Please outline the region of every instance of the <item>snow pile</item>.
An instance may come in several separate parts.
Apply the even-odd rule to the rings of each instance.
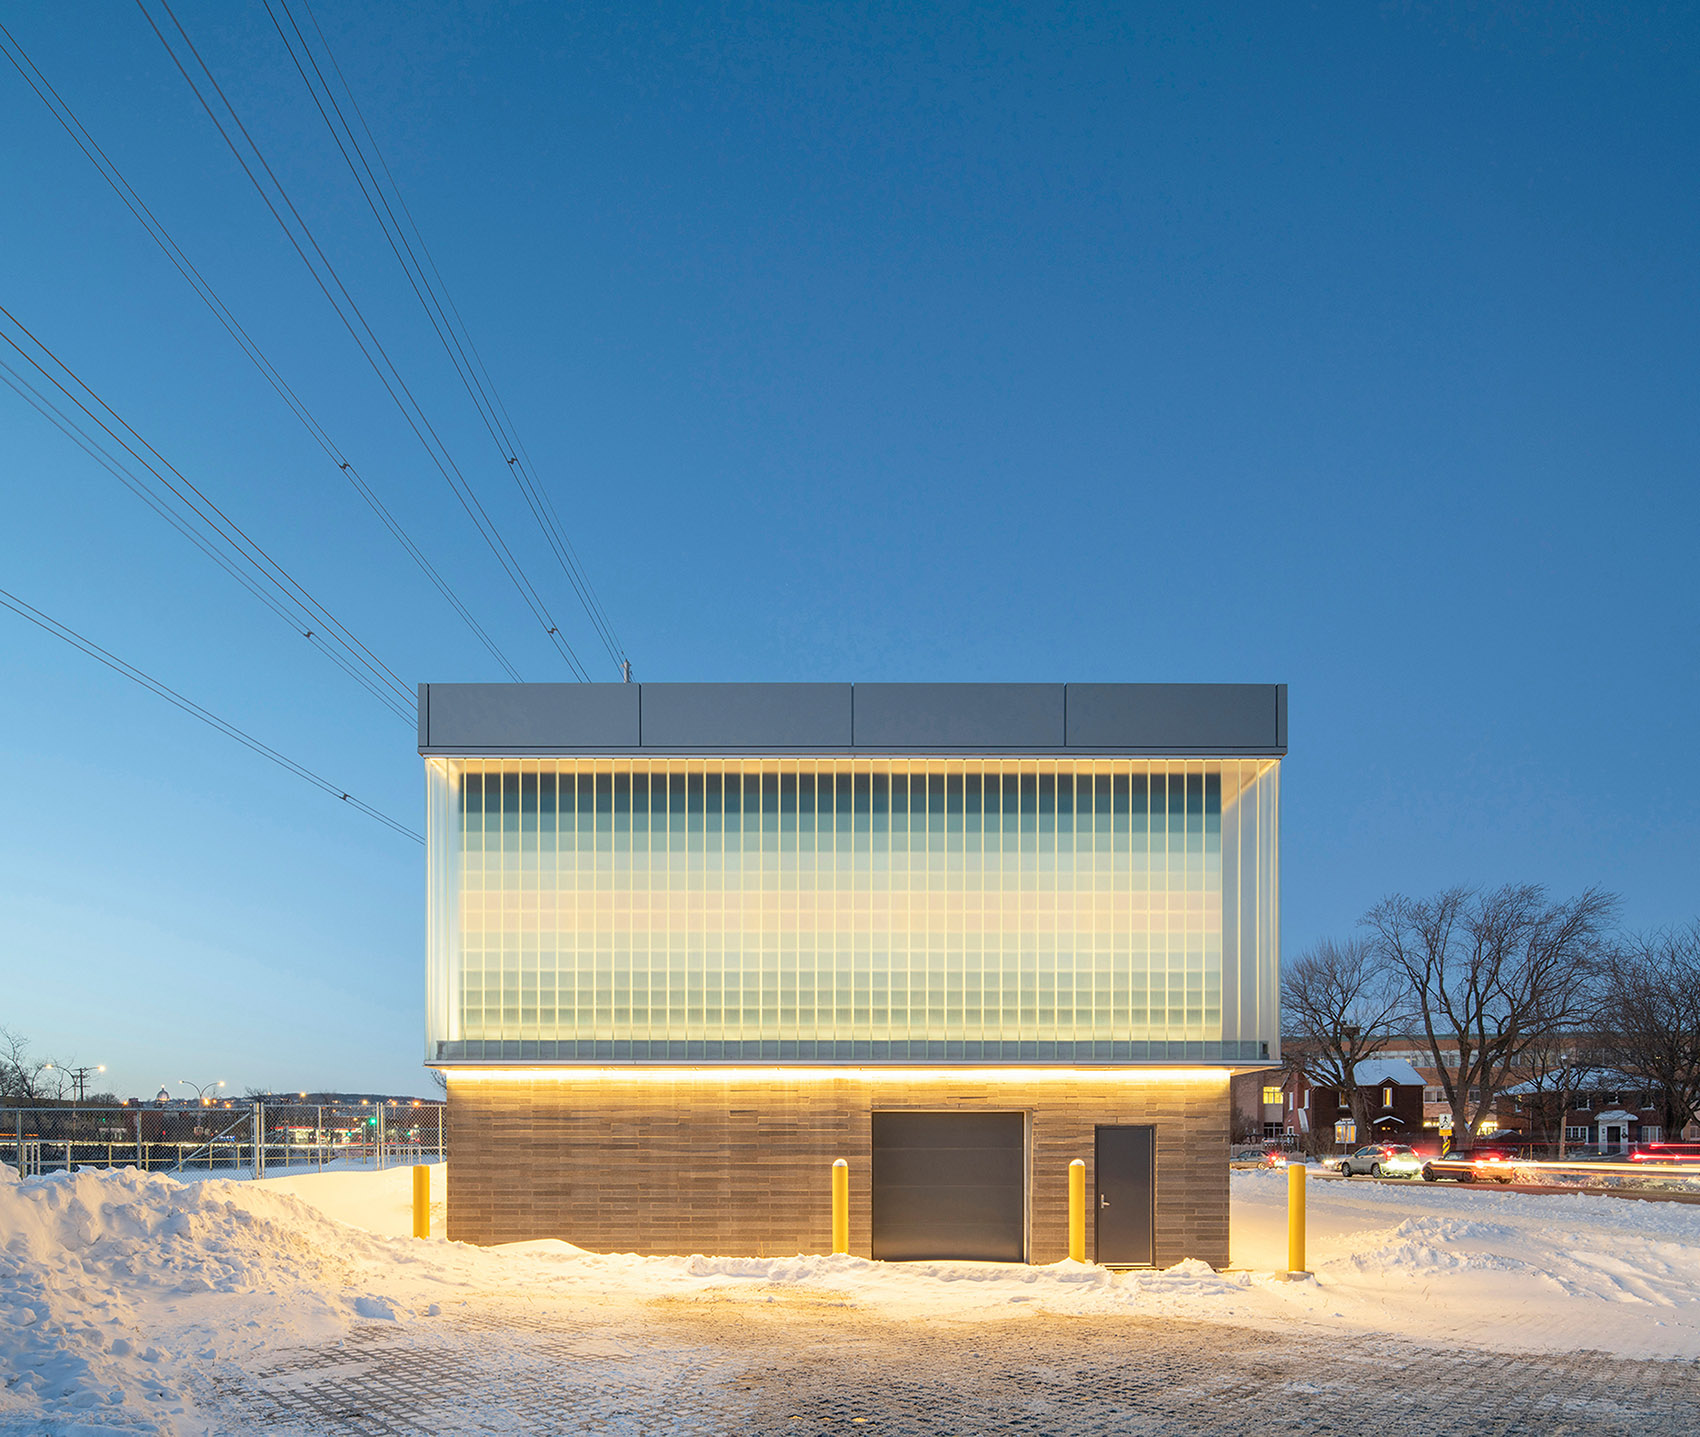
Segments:
[[[1597,1350],[1627,1356],[1700,1357],[1700,1205],[1635,1201],[1599,1195],[1530,1195],[1506,1188],[1316,1182],[1309,1185],[1307,1254],[1318,1283],[1294,1285],[1293,1302],[1315,1318],[1436,1341],[1507,1350]],[[1246,1172],[1232,1178],[1234,1262],[1255,1268],[1284,1264],[1286,1183],[1282,1174]]]
[[[222,1360],[237,1360],[278,1340],[338,1333],[360,1309],[361,1295],[348,1292],[380,1252],[377,1240],[337,1224],[296,1198],[225,1181],[182,1182],[137,1171],[62,1173],[21,1182],[8,1166],[0,1168],[0,1424],[20,1414],[62,1418],[54,1433],[119,1430],[146,1433],[197,1430],[182,1387],[186,1374]],[[288,1310],[287,1322],[266,1324],[244,1311],[244,1299],[258,1299],[262,1308]]]
[[[252,1189],[302,1198],[318,1211],[340,1223],[389,1237],[412,1237],[413,1167],[399,1166],[380,1171],[368,1168],[302,1172],[258,1181],[247,1186]],[[445,1163],[429,1164],[432,1233],[441,1237],[446,1231]]]

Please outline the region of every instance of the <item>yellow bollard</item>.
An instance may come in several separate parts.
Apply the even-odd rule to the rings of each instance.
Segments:
[[[1288,1164],[1289,1276],[1306,1275],[1305,1239],[1306,1235],[1305,1192],[1306,1171],[1304,1163]]]
[[[413,1237],[418,1238],[430,1238],[430,1171],[427,1165],[415,1165],[412,1170],[413,1186]]]
[[[1069,1207],[1068,1212],[1069,1256],[1071,1261],[1084,1263],[1085,1259],[1085,1163],[1078,1158],[1070,1162],[1068,1178]]]
[[[843,1158],[834,1161],[831,1172],[832,1238],[832,1254],[848,1254],[849,1242],[849,1203],[848,1164]]]

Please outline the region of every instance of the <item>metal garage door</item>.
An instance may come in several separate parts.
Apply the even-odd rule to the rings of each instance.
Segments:
[[[1018,1112],[875,1112],[872,1117],[872,1256],[886,1260],[951,1259],[1022,1261],[1025,1254],[1025,1114]]]

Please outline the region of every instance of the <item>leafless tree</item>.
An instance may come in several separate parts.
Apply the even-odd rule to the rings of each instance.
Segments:
[[[1605,1006],[1619,1067],[1652,1087],[1667,1137],[1676,1138],[1700,1110],[1700,924],[1699,920],[1685,928],[1631,939],[1612,955],[1606,978]]]
[[[1359,1135],[1370,1132],[1371,1117],[1368,1100],[1358,1084],[1357,1066],[1384,1049],[1397,1030],[1403,1008],[1404,990],[1396,972],[1383,960],[1368,937],[1355,936],[1343,942],[1324,939],[1283,967],[1281,997],[1283,1038],[1295,1040],[1287,1049],[1289,1066],[1301,1070],[1312,1083],[1335,1087],[1346,1100]]]
[[[1540,1128],[1553,1130],[1559,1160],[1566,1156],[1565,1117],[1576,1094],[1598,1087],[1614,1078],[1616,1059],[1603,1039],[1592,1033],[1554,1032],[1531,1043],[1519,1061],[1523,1077],[1520,1087],[1525,1089],[1532,1118]]]
[[[1364,921],[1378,955],[1403,979],[1408,1004],[1419,1023],[1453,1115],[1453,1141],[1459,1148],[1471,1148],[1485,1119],[1531,1046],[1586,1025],[1596,1012],[1606,930],[1617,908],[1616,896],[1594,889],[1555,903],[1540,885],[1508,885],[1487,892],[1456,887],[1426,900],[1394,895],[1373,908]]]
[[[24,1104],[42,1101],[56,1101],[63,1097],[66,1079],[64,1072],[49,1059],[31,1056],[29,1040],[12,1030],[0,1027],[0,1098],[8,1102]]]

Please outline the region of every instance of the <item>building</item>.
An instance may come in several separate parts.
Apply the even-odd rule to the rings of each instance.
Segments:
[[[1567,1152],[1590,1150],[1606,1154],[1625,1153],[1640,1145],[1685,1138],[1687,1133],[1665,1133],[1657,1098],[1644,1079],[1610,1069],[1596,1069],[1572,1079],[1561,1093],[1555,1081],[1528,1081],[1509,1088],[1496,1099],[1497,1136],[1558,1149],[1561,1106],[1564,1145]]]
[[[1229,1077],[1278,1061],[1278,778],[1287,735],[1284,685],[805,684],[430,685],[420,687],[419,736],[428,788],[427,1062],[448,1075],[449,1236],[482,1243],[556,1237],[596,1250],[778,1254],[828,1250],[830,1164],[849,1163],[852,1251],[881,1258],[962,1257],[1048,1262],[1066,1255],[1067,1166],[1087,1162],[1098,1260],[1129,1265],[1228,1260]]]
[[[1403,1059],[1376,1055],[1356,1063],[1353,1074],[1369,1123],[1369,1131],[1359,1134],[1348,1093],[1338,1084],[1315,1078],[1297,1065],[1290,1070],[1280,1091],[1284,1131],[1302,1139],[1314,1134],[1323,1146],[1350,1147],[1376,1141],[1410,1144],[1424,1132],[1424,1076]],[[1272,1098],[1273,1089],[1265,1088],[1265,1100]]]

